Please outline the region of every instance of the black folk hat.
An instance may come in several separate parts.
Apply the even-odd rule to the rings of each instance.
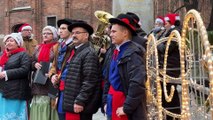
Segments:
[[[132,12],[127,12],[126,14],[133,18],[136,23],[136,27],[139,28],[140,28],[140,25],[138,24],[140,20],[140,18],[138,17],[139,16]]]
[[[126,14],[120,14],[115,18],[110,18],[109,21],[111,24],[118,24],[123,26],[127,28],[131,31],[132,35],[136,35],[136,32],[137,24],[132,17]]]
[[[72,20],[68,18],[64,18],[66,19],[61,19],[57,21],[57,25],[59,28],[61,24],[65,24],[69,25],[72,24],[73,20]]]
[[[80,20],[73,22],[70,26],[69,24],[68,30],[71,32],[73,28],[77,27],[81,27],[85,29],[86,30],[88,30],[86,31],[90,34],[88,35],[92,35],[94,31],[92,26],[90,26],[87,22]]]
[[[138,17],[139,16],[132,12],[127,12],[126,14],[131,16],[136,22],[139,22],[140,20],[140,18]]]

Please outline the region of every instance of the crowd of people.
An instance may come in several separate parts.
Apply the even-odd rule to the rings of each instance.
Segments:
[[[93,27],[83,20],[75,20],[67,18],[61,19],[57,21],[58,30],[52,26],[45,26],[42,31],[42,42],[38,44],[38,42],[32,38],[32,27],[28,24],[24,24],[19,28],[18,33],[12,33],[5,36],[3,41],[5,50],[0,54],[0,102],[1,106],[0,113],[0,119],[7,120],[92,120],[93,115],[100,108],[107,120],[147,120],[146,85],[145,87],[146,77],[145,59],[147,36],[153,33],[157,40],[164,37],[168,37],[172,30],[181,30],[179,14],[168,14],[164,17],[157,17],[155,21],[155,26],[149,34],[146,34],[141,27],[140,20],[136,14],[131,12],[121,13],[117,17],[109,19],[108,31],[105,35],[109,36],[110,44],[108,48],[93,49],[95,45],[90,42],[94,36],[94,32]],[[172,43],[169,49],[169,55],[167,64],[168,68],[167,74],[174,77],[180,76],[179,51],[176,43]],[[176,113],[180,113],[180,103],[177,90],[171,103],[167,103],[162,97],[163,107],[174,108],[169,110]],[[165,47],[166,43],[163,43],[158,46],[160,65],[162,68],[165,51]],[[100,51],[104,59],[100,63]],[[40,70],[44,77],[40,77],[36,79],[39,75]],[[41,71],[47,68],[49,71]],[[167,120],[173,119],[168,116]],[[169,86],[174,85],[172,82]]]

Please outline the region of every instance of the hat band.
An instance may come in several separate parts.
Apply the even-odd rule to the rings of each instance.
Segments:
[[[134,30],[136,30],[134,26],[131,25],[129,20],[127,18],[124,18],[120,20],[123,21],[125,23]]]
[[[136,23],[140,22],[135,19],[133,19],[135,23]]]

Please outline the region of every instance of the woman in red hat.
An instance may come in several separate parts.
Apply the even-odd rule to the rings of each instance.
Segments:
[[[150,35],[152,32],[157,40],[161,38],[161,37],[165,31],[165,26],[164,28],[165,22],[164,17],[160,16],[158,16],[155,20],[155,25],[153,29],[151,30]]]
[[[180,56],[178,43],[174,41],[171,41],[168,52],[167,63],[167,69],[166,74],[168,75],[176,78],[179,77],[180,73]],[[162,89],[162,106],[169,111],[174,113],[179,114],[181,113],[180,106],[180,100],[177,89],[176,90],[177,83],[167,83],[167,88],[170,89],[172,85],[173,86],[175,87],[174,96],[171,102],[167,102],[165,99],[164,91]],[[176,15],[174,14],[167,14],[165,18],[165,26],[166,30],[163,36],[164,37],[169,37],[172,31],[176,29],[175,27]],[[159,44],[158,47],[159,60],[160,68],[162,68],[164,63],[164,58],[166,46],[166,42]],[[166,116],[167,120],[171,120],[174,119],[170,116],[168,115]],[[163,83],[161,83],[161,84],[163,88]]]

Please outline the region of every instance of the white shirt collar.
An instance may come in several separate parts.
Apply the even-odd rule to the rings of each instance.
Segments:
[[[127,42],[131,41],[129,40],[127,40],[123,42],[119,45],[115,45],[117,50],[120,51],[120,46],[121,46]]]
[[[67,45],[73,41],[73,37],[69,38],[68,39],[65,43]]]
[[[77,49],[85,43],[81,43],[80,45],[76,46],[75,45],[75,49]]]

